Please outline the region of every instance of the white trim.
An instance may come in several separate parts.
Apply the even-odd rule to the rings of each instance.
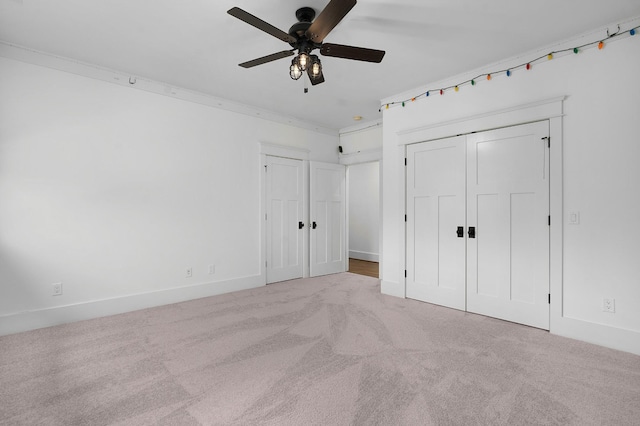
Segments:
[[[222,281],[202,283],[143,293],[49,308],[22,312],[0,316],[0,336],[68,323],[119,314],[196,299],[232,292],[260,287],[263,285],[260,275],[251,276]]]
[[[266,262],[267,254],[267,240],[266,235],[267,229],[265,217],[267,210],[267,181],[266,177],[267,155],[262,153],[259,155],[260,159],[260,166],[259,173],[260,196],[259,215],[258,219],[259,223],[259,233],[260,243],[259,241],[260,250],[258,270],[260,271],[261,283],[265,285],[267,284]]]
[[[378,253],[374,253],[362,251],[354,250],[349,250],[349,258],[372,262],[379,262],[379,255]]]
[[[345,263],[345,271],[349,272],[349,265],[350,253],[349,249],[350,245],[350,167],[345,166],[344,195],[345,193],[345,239],[344,243]]]
[[[373,149],[346,154],[340,154],[339,163],[345,165],[350,165],[366,163],[378,161],[382,161],[382,148]]]
[[[546,120],[553,117],[561,117],[563,113],[563,102],[566,97],[562,96],[530,103],[524,104],[445,122],[404,130],[397,133],[399,145],[404,145],[482,131]]]
[[[554,332],[562,319],[563,313],[563,232],[564,216],[563,211],[563,144],[562,117],[549,118],[549,132],[551,147],[549,151],[550,159],[550,183],[549,202],[551,221],[549,240],[550,248],[549,254],[550,258],[549,272],[551,301],[550,312],[550,331]]]
[[[383,225],[382,227],[383,219],[383,162],[382,158],[379,162],[379,175],[378,179],[379,183],[379,226],[378,235],[379,243],[378,247],[379,253],[379,277],[382,277],[383,269],[383,261],[382,263],[383,255]]]
[[[402,145],[397,147],[398,153],[398,157],[402,163],[399,168],[400,180],[403,189],[397,193],[399,202],[401,206],[400,213],[396,220],[400,221],[400,226],[397,228],[403,230],[400,234],[400,249],[398,250],[399,266],[399,278],[398,282],[402,284],[402,298],[406,297],[406,275],[407,261],[406,263],[407,223],[405,220],[407,202],[406,191],[407,168],[405,164],[407,156],[406,150],[406,146]]]
[[[381,292],[382,294],[401,298],[405,298],[405,287],[404,282],[400,283],[381,280]]]
[[[306,278],[310,277],[310,233],[311,229],[310,210],[310,162],[304,159],[303,164],[303,217],[306,222],[303,239],[303,277]]]
[[[186,101],[233,112],[303,129],[332,136],[338,136],[338,131],[318,124],[307,122],[271,111],[202,93],[161,82],[148,79],[142,76],[133,75],[122,71],[114,70],[56,55],[43,52],[6,42],[0,40],[0,57],[48,68],[114,84],[134,90],[141,90]],[[136,83],[130,85],[130,79]]]
[[[631,330],[618,328],[591,322],[565,317],[556,320],[550,332],[561,336],[579,340],[607,347],[640,355],[640,332]]]
[[[260,142],[260,153],[262,154],[279,157],[286,158],[302,160],[309,160],[310,149],[301,148],[288,146],[264,142]]]

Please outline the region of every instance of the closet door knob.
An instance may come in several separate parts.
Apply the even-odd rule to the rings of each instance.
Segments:
[[[468,232],[468,237],[471,238],[476,238],[476,231],[475,227],[469,227]]]
[[[458,226],[457,229],[457,237],[459,238],[463,238],[464,236],[464,227],[462,226]]]
[[[317,223],[314,221],[312,224],[312,229],[316,229],[317,227]]]

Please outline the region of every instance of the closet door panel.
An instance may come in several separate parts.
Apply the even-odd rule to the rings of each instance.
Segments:
[[[467,238],[467,310],[473,312],[549,330],[549,227],[548,223],[549,207],[549,161],[547,139],[549,130],[547,121],[467,135],[467,226],[475,228],[475,238]]]
[[[407,297],[458,309],[465,310],[465,237],[458,237],[458,227],[465,228],[465,140],[462,136],[443,140],[410,145],[407,149]]]

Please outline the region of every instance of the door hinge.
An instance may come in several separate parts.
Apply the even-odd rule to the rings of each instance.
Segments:
[[[547,144],[550,149],[550,142],[551,138],[549,137],[544,137],[540,139],[545,140],[547,140]]]
[[[405,213],[404,217],[404,221],[407,222],[407,216]]]
[[[405,279],[407,276],[407,270],[405,270],[404,273]]]
[[[405,158],[404,161],[404,165],[407,166],[407,158]]]
[[[265,168],[265,172],[267,172],[267,167],[269,166],[265,165],[264,168]]]
[[[548,226],[552,225],[551,224],[550,214],[548,217]]]
[[[265,262],[265,267],[266,269],[268,264],[266,260]]]
[[[551,302],[551,296],[552,295],[548,294],[548,304],[552,303]]]

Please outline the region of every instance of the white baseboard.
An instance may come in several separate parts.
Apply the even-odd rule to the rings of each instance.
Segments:
[[[0,336],[68,323],[118,314],[206,297],[247,289],[255,288],[265,285],[262,275],[257,275],[224,281],[198,284],[177,287],[169,289],[87,302],[44,309],[28,311],[0,316]]]
[[[569,338],[586,342],[613,349],[640,355],[640,332],[632,330],[617,328],[605,325],[566,317],[552,316],[550,327],[550,333]],[[405,284],[381,280],[381,293],[386,295],[405,298]]]
[[[379,262],[379,254],[377,253],[363,252],[365,251],[350,250],[349,253],[349,257],[355,259],[373,262]]]
[[[386,281],[382,279],[381,284],[381,293],[387,295],[403,298],[406,298],[405,292],[405,288],[404,284]]]
[[[640,333],[636,331],[614,327],[566,317],[552,317],[551,322],[550,333],[565,337],[583,341],[610,348],[640,355]]]

